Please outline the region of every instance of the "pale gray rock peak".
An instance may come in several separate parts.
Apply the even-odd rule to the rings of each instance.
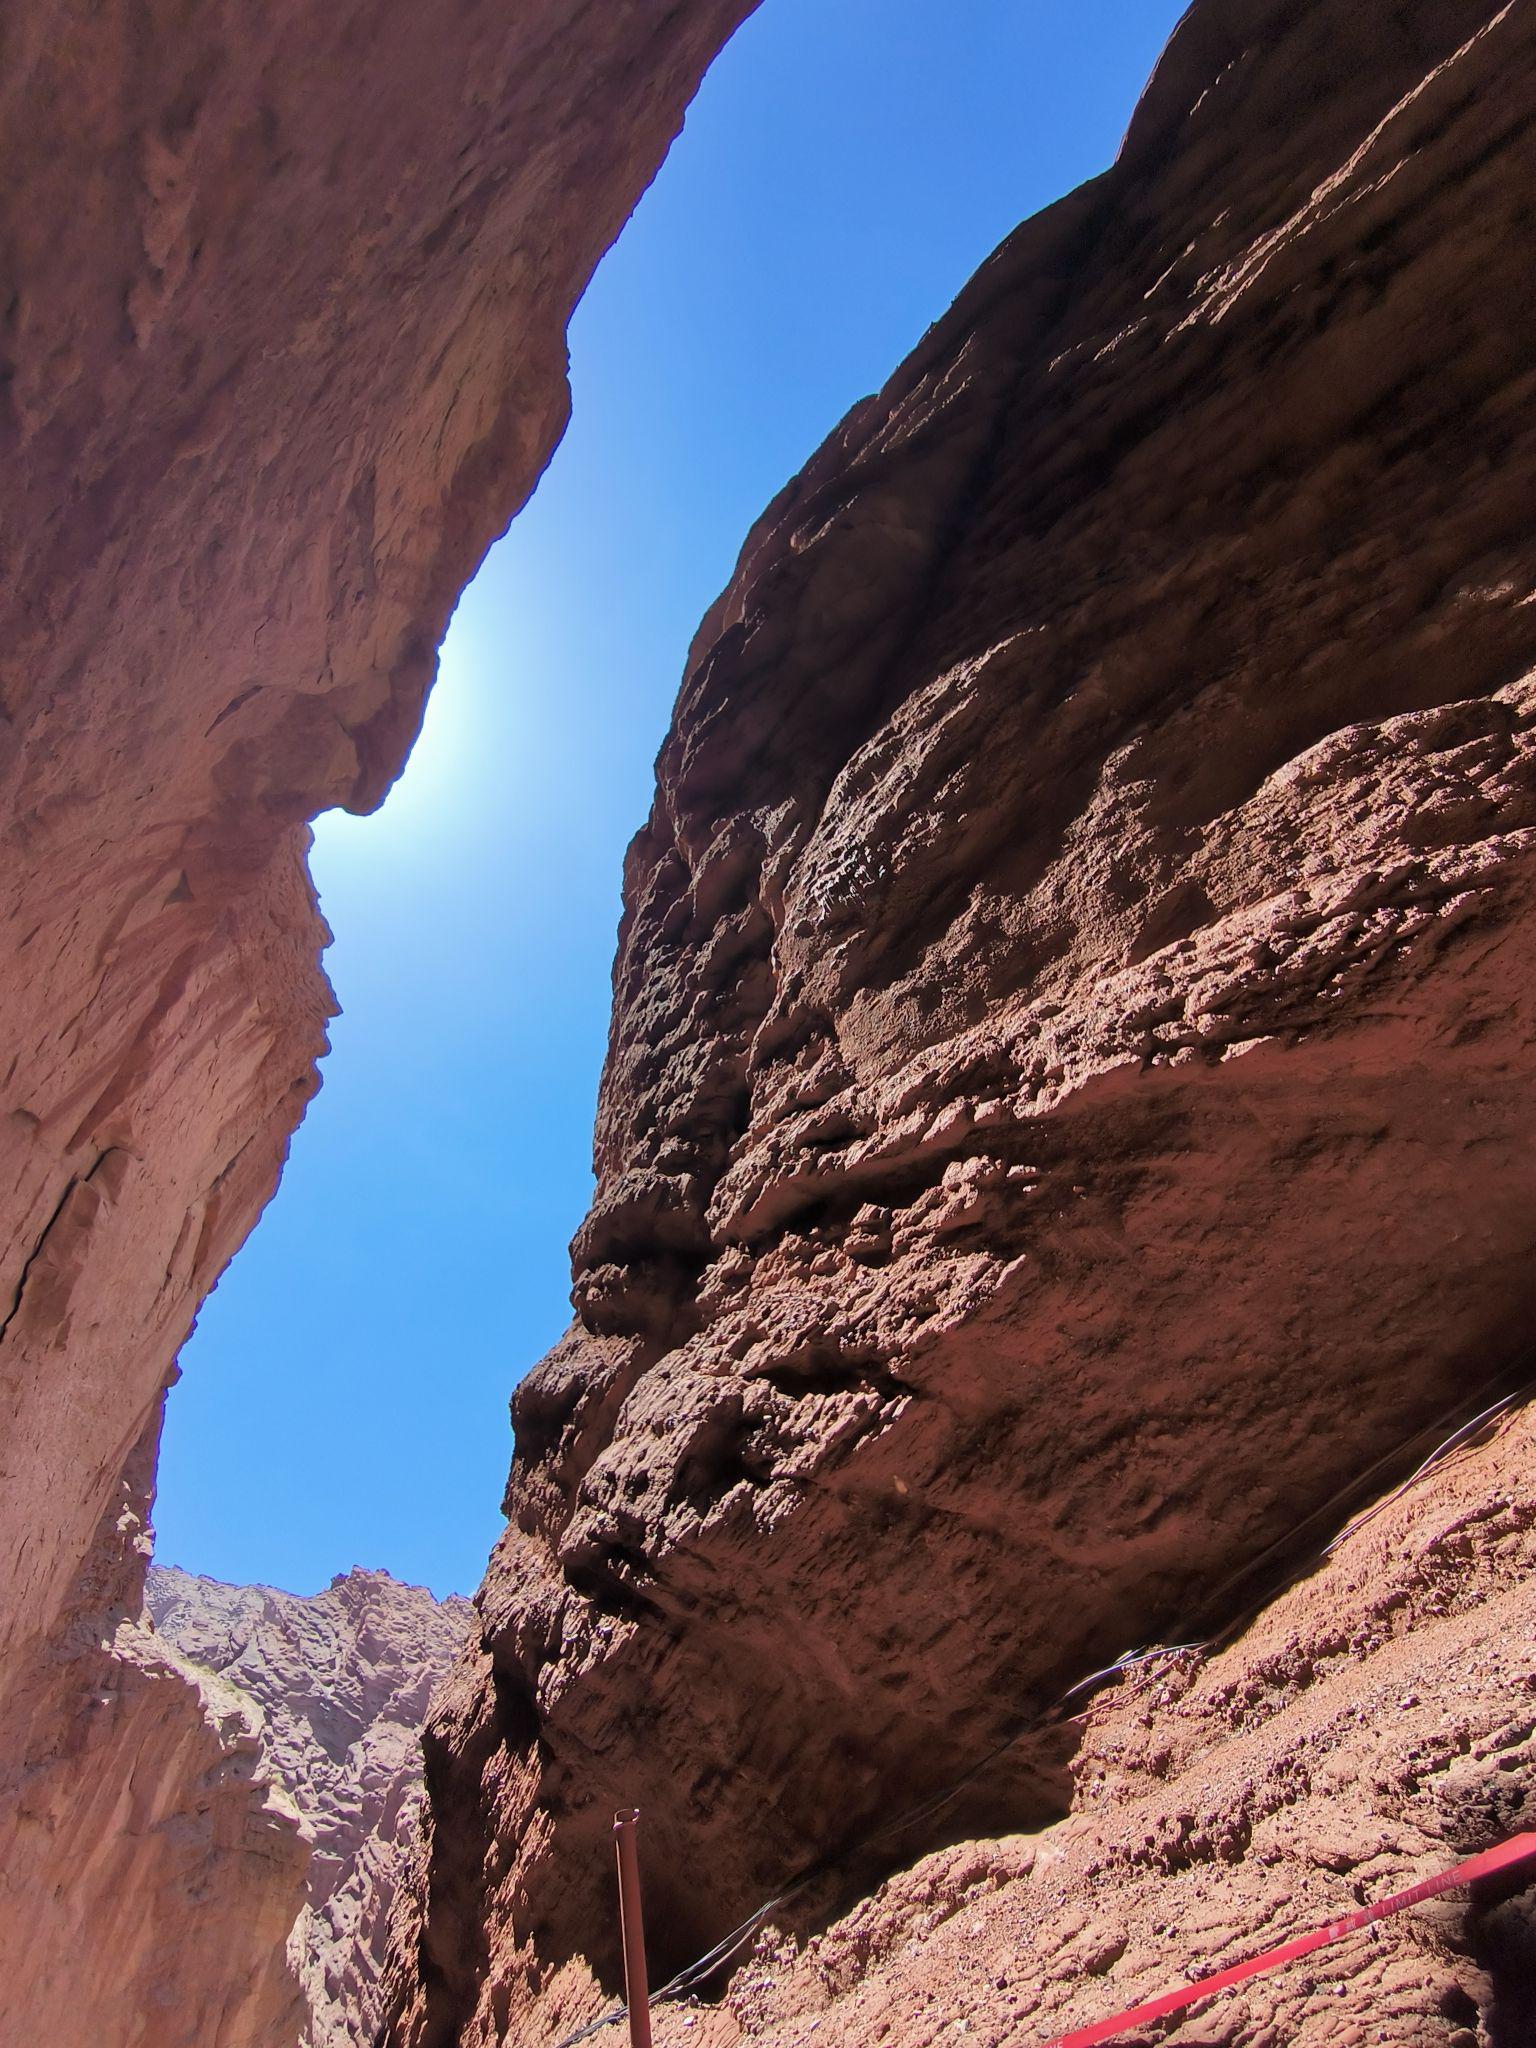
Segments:
[[[158,1565],[148,1575],[145,1603],[157,1634],[185,1659],[237,1689],[249,1705],[267,1775],[294,1802],[311,1845],[306,1903],[289,1938],[289,1958],[308,2004],[307,2048],[348,2048],[371,2037],[388,1910],[414,1839],[422,1797],[420,1731],[431,1689],[470,1631],[474,1608],[457,1595],[439,1602],[427,1589],[399,1582],[386,1572],[355,1568],[308,1598],[262,1586],[234,1586]]]

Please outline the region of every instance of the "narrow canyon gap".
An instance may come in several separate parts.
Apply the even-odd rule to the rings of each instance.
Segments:
[[[858,408],[764,517],[694,646],[650,821],[630,854],[594,1211],[576,1244],[576,1326],[519,1396],[508,1530],[427,1738],[429,1833],[419,1880],[398,1901],[385,2029],[393,2048],[549,2040],[599,2009],[614,1980],[606,1827],[620,1800],[647,1809],[659,1961],[679,1961],[812,1861],[832,1862],[758,1977],[701,2024],[773,2043],[925,2039],[996,1997],[999,2039],[1111,2009],[1137,1970],[1190,1969],[1288,1900],[1324,1916],[1389,1869],[1420,1874],[1528,1819],[1532,1437],[1525,1417],[1371,1522],[1247,1627],[1058,1743],[1023,1743],[899,1849],[847,1854],[880,1811],[950,1786],[1086,1669],[1188,1620],[1218,1630],[1233,1577],[1529,1350],[1533,584],[1527,514],[1536,5],[1197,0],[1144,99],[1115,169],[1012,236],[879,396]],[[463,7],[452,39],[416,10],[39,5],[6,33],[7,254],[4,716],[10,1022],[1,1776],[11,1908],[0,1919],[0,2022],[61,2047],[234,2048],[291,2041],[302,2019],[281,1955],[307,1856],[237,1703],[138,1617],[156,1418],[171,1358],[199,1299],[260,1210],[312,1082],[327,1009],[303,823],[325,805],[376,803],[411,737],[447,607],[540,468],[563,417],[563,321],[743,5]],[[1531,1930],[1514,1899],[1382,1941],[1363,1970],[1228,2021],[1234,2042],[1337,2048],[1386,2015],[1400,2048],[1517,2044]]]
[[[496,1536],[510,1442],[507,1387],[556,1340],[569,1317],[569,1243],[591,1199],[591,1124],[604,1043],[624,846],[649,809],[654,765],[693,628],[730,574],[743,532],[855,397],[876,387],[1015,220],[1107,165],[1179,6],[1175,0],[967,0],[958,21],[936,0],[774,0],[731,38],[689,109],[685,131],[583,297],[570,329],[572,422],[535,493],[457,605],[419,742],[380,813],[319,820],[310,865],[335,942],[324,958],[342,1013],[276,1199],[202,1311],[167,1410],[154,1515],[157,1556],[198,1573],[313,1592],[354,1559],[436,1587],[473,1590]],[[402,1467],[422,1475],[403,1487],[377,1481]]]

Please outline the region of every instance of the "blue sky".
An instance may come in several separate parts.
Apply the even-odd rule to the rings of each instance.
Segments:
[[[623,848],[649,808],[652,770],[695,624],[726,580],[749,524],[853,401],[877,387],[1016,221],[1106,166],[1179,6],[1156,0],[768,0],[713,67],[668,162],[580,307],[571,330],[574,421],[534,500],[483,566],[454,617],[423,736],[403,779],[376,817],[319,821],[313,869],[336,940],[327,960],[342,1005],[323,1079],[276,1199],[202,1313],[170,1401],[156,1517],[161,1559],[218,1577],[311,1592],[357,1562],[445,1591],[473,1589],[495,1536],[510,1444],[507,1395],[569,1320],[567,1244],[590,1198],[590,1129],[604,1040]]]

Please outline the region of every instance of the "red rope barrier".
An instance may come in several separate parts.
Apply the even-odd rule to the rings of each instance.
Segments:
[[[1349,1934],[1431,1898],[1536,1857],[1536,1832],[1525,1832],[1416,1885],[1225,1970],[1080,2029],[1053,2038],[1043,2048],[1087,2048],[1110,2041],[1128,2029],[1188,2007],[1336,1941]]]

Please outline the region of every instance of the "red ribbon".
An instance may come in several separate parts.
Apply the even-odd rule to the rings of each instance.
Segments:
[[[1093,2024],[1052,2039],[1043,2048],[1089,2048],[1108,2041],[1132,2027],[1178,2011],[1332,1943],[1349,1934],[1431,1898],[1536,1857],[1536,1832],[1526,1832],[1420,1883],[1239,1964]]]

